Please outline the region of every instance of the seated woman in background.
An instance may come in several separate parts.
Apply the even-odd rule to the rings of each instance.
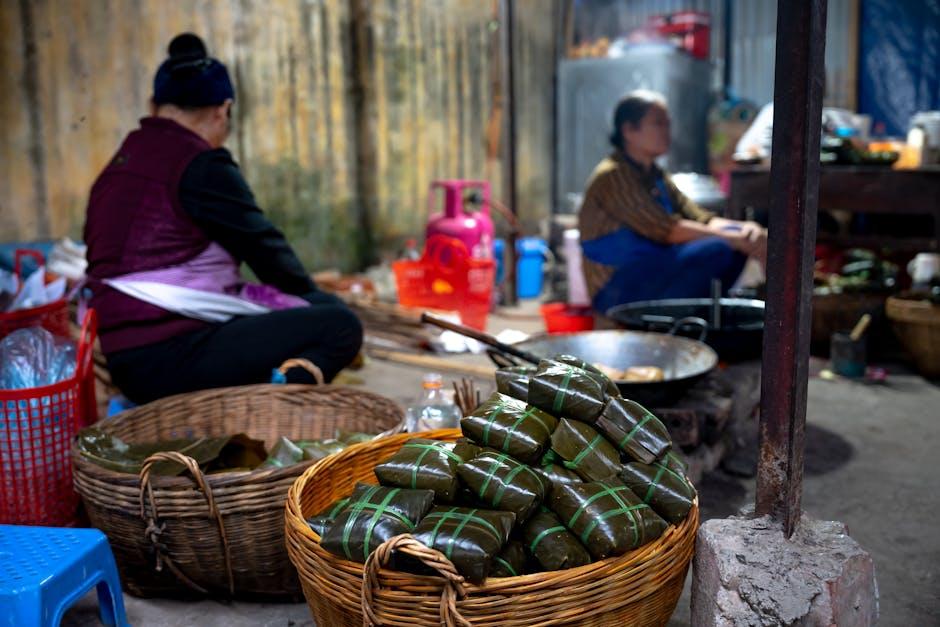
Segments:
[[[208,388],[268,382],[274,369],[289,358],[304,358],[316,365],[328,381],[355,358],[362,343],[362,328],[356,316],[335,297],[318,290],[281,232],[266,219],[230,153],[222,147],[229,134],[234,90],[225,66],[209,56],[201,39],[186,33],[171,41],[168,57],[155,76],[150,117],[142,118],[140,128],[129,134],[91,189],[85,227],[91,307],[97,309],[101,344],[114,382],[131,401],[142,403],[173,394]],[[238,269],[244,261],[265,285],[249,284],[242,279]],[[304,370],[291,370],[287,381],[313,383],[313,377]]]
[[[712,279],[719,279],[726,292],[741,273],[748,255],[763,260],[766,256],[766,230],[757,223],[727,220],[705,211],[680,192],[653,160],[668,152],[670,145],[670,120],[665,100],[661,95],[646,91],[635,91],[623,98],[616,106],[610,140],[616,150],[596,167],[588,182],[579,216],[580,235],[584,257],[584,273],[594,308],[603,314],[616,305],[643,300],[704,297],[710,295]]]

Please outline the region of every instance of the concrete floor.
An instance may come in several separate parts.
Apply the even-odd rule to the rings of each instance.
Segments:
[[[810,383],[803,506],[815,518],[839,520],[848,524],[852,536],[874,556],[881,599],[881,626],[922,627],[940,624],[940,493],[936,484],[936,448],[940,441],[940,389],[916,375],[892,373],[886,385],[869,385],[844,381],[829,382],[814,378]],[[141,600],[125,595],[129,621],[135,626],[168,627],[195,625],[201,627],[296,626],[313,624],[305,604],[272,605],[240,603],[224,604],[212,601],[185,603],[162,600]],[[717,471],[706,476],[699,486],[703,519],[728,516],[754,500],[754,482]],[[371,388],[404,403],[419,391],[421,370],[374,361],[356,375],[370,382]],[[89,595],[69,612],[62,624],[71,627],[97,625],[95,596]],[[689,626],[689,583],[669,626]],[[514,318],[501,321],[512,328],[532,328],[533,318]],[[756,452],[756,439],[748,447]]]

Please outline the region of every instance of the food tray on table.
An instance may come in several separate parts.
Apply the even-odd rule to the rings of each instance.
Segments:
[[[175,452],[158,453],[147,460],[139,476],[110,470],[90,462],[74,446],[72,455],[76,488],[83,499],[92,525],[106,532],[117,561],[125,590],[137,596],[208,596],[232,598],[298,597],[300,591],[296,574],[286,558],[282,510],[289,487],[314,461],[289,466],[204,475],[194,460]],[[401,431],[404,412],[395,402],[378,395],[346,387],[321,385],[266,384],[199,391],[161,399],[102,420],[95,427],[132,444],[184,438],[224,436],[242,432],[270,447],[281,435],[295,440],[333,438],[337,430],[377,433]],[[155,461],[178,461],[188,468],[180,477],[159,476],[149,471]]]
[[[393,538],[375,550],[365,565],[341,559],[320,546],[320,537],[305,520],[352,491],[357,482],[376,483],[372,468],[396,454],[408,441],[416,437],[451,442],[461,437],[460,430],[442,430],[417,434],[401,434],[355,446],[319,462],[307,469],[289,490],[286,517],[287,552],[298,571],[306,599],[318,625],[358,627],[363,624],[364,611],[374,624],[428,626],[469,624],[508,627],[543,625],[665,625],[677,605],[693,553],[698,520],[697,501],[680,525],[670,525],[660,538],[627,553],[571,569],[504,578],[491,577],[479,585],[466,584],[443,554],[427,548],[406,535]],[[417,558],[437,571],[441,576],[421,576],[385,568],[394,551]]]

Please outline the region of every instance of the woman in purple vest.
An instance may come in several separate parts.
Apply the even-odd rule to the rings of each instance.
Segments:
[[[224,64],[208,56],[204,43],[195,35],[183,33],[170,42],[169,57],[156,72],[150,117],[142,118],[140,128],[130,133],[91,189],[84,235],[88,248],[90,303],[99,314],[100,338],[114,382],[130,400],[139,403],[182,392],[215,387],[267,382],[274,368],[290,357],[307,358],[330,380],[356,357],[362,342],[362,326],[354,314],[336,298],[317,289],[281,232],[267,220],[229,151],[222,147],[228,135],[235,92]],[[240,263],[246,263],[263,284],[248,284],[239,275]],[[295,369],[287,374],[288,382],[313,382],[307,372]]]

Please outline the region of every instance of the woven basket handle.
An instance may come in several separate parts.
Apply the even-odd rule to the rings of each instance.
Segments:
[[[286,375],[287,371],[295,367],[299,367],[305,369],[311,374],[318,385],[325,385],[325,378],[320,368],[307,359],[301,358],[291,358],[282,363],[278,370],[282,375]]]
[[[422,544],[409,534],[403,534],[391,538],[379,546],[368,558],[365,564],[363,575],[362,595],[363,623],[364,627],[372,627],[381,624],[373,607],[374,595],[382,588],[379,579],[379,571],[388,565],[394,550],[414,557],[437,572],[445,581],[440,604],[440,621],[446,627],[472,627],[472,624],[461,616],[456,607],[456,601],[465,597],[464,579],[457,571],[453,563],[441,553]]]
[[[164,564],[186,585],[202,594],[207,594],[208,590],[197,584],[178,568],[169,556],[163,553],[164,548],[158,539],[165,526],[158,523],[159,518],[156,501],[150,479],[153,465],[159,462],[175,462],[184,466],[206,498],[210,517],[216,518],[221,540],[230,595],[234,597],[234,579],[227,536],[222,516],[216,504],[210,487],[198,464],[193,458],[175,451],[166,451],[153,454],[144,461],[139,475],[140,481],[140,516],[147,525],[146,535],[150,539],[156,554],[156,570],[161,571]],[[145,505],[145,494],[149,504],[149,513]]]

